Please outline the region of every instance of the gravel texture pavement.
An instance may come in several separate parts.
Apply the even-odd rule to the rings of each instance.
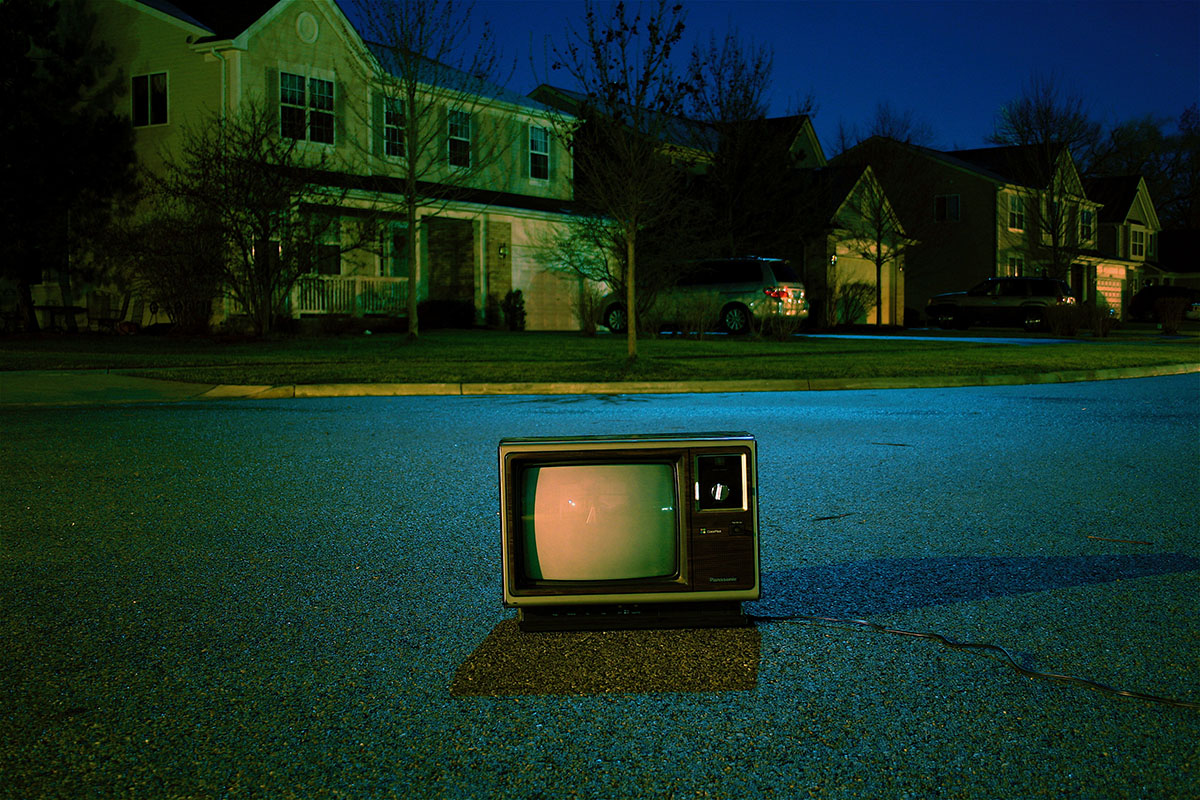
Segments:
[[[381,398],[195,402],[1,410],[0,535],[0,798],[758,798],[1183,798],[1200,796],[1200,712],[1023,676],[994,655],[836,623],[766,620],[746,630],[520,634],[499,601],[495,451],[500,436],[745,429],[758,437],[764,598],[746,609],[762,617],[852,616],[965,641],[1002,644],[1026,667],[1084,677],[1114,686],[1200,704],[1200,374],[1139,380],[972,389],[649,396]]]

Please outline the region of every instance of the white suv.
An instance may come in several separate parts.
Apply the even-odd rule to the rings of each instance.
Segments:
[[[731,334],[741,334],[750,331],[754,322],[773,317],[788,317],[798,321],[808,318],[809,309],[804,286],[788,262],[784,260],[754,257],[700,260],[686,266],[673,287],[660,293],[656,303],[667,308],[672,303],[705,296],[713,298],[719,308],[718,318],[712,321],[721,329]],[[625,332],[628,320],[623,297],[611,293],[602,300],[602,323],[613,332]]]

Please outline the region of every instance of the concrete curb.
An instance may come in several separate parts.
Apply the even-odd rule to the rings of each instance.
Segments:
[[[578,383],[567,382],[455,383],[372,383],[257,386],[218,385],[199,395],[203,399],[281,399],[335,397],[552,395],[584,394],[589,395],[827,391],[842,390],[936,388],[1062,383],[1167,376],[1200,372],[1200,363],[1163,366],[1064,371],[1038,374],[945,376],[939,377],[827,378],[786,380],[722,381],[665,381]]]

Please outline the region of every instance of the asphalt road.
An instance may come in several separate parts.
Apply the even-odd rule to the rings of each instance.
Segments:
[[[748,610],[763,616],[848,616],[1005,647],[1028,668],[1078,676],[1121,688],[1200,704],[1200,374],[1098,383],[886,391],[624,396],[381,398],[235,401],[0,409],[3,525],[0,535],[0,798],[313,797],[648,797],[1179,798],[1200,796],[1200,712],[1023,676],[987,652],[950,649],[934,641],[814,622],[763,622],[751,630],[519,635],[499,601],[495,451],[500,436],[740,429],[758,437],[765,596]]]

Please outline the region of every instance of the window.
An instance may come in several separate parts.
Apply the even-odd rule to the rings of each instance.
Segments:
[[[167,123],[167,74],[163,72],[134,76],[132,80],[131,94],[132,98],[132,123],[135,128],[153,125],[162,125]]]
[[[1025,262],[1023,256],[1008,256],[1007,275],[1013,277],[1019,277],[1023,276],[1025,269]]]
[[[939,195],[935,196],[935,207],[934,209],[936,222],[956,222],[960,220],[960,196],[956,194],[950,195]]]
[[[1145,241],[1146,235],[1144,230],[1134,229],[1131,230],[1130,245],[1130,255],[1134,258],[1145,258]]]
[[[1094,234],[1094,211],[1087,209],[1080,209],[1080,218],[1079,237],[1081,243],[1086,243],[1092,241]]]
[[[405,156],[405,124],[404,101],[399,98],[384,97],[383,101],[384,107],[384,114],[383,125],[385,154],[389,156]]]
[[[1008,227],[1013,230],[1024,230],[1025,226],[1024,201],[1022,197],[1015,195],[1009,196],[1009,220]]]
[[[286,138],[333,144],[335,135],[334,114],[334,81],[315,78],[310,78],[292,73],[280,72],[280,135]]]
[[[448,113],[448,161],[452,166],[469,168],[471,164],[471,117],[469,113],[464,111],[453,110]]]
[[[542,127],[530,126],[529,131],[529,174],[531,178],[538,180],[549,180],[550,140],[548,129]]]

